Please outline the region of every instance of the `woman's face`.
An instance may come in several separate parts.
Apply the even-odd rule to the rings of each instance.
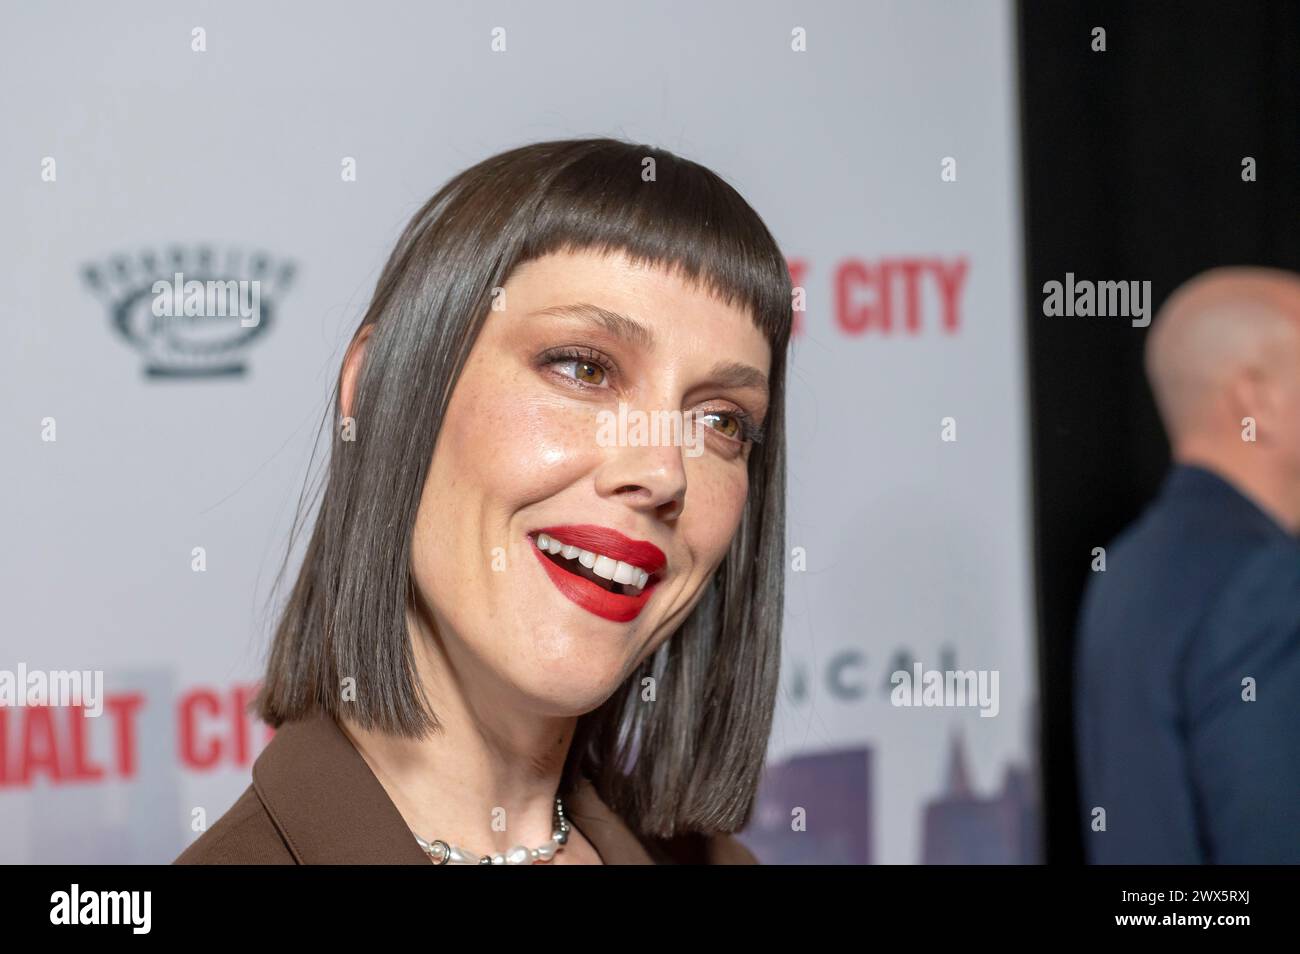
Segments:
[[[546,715],[579,715],[600,705],[638,664],[684,621],[727,552],[747,499],[748,436],[767,414],[770,347],[746,310],[725,305],[663,269],[633,265],[624,255],[587,252],[551,254],[516,268],[486,321],[452,396],[425,483],[414,532],[412,569],[418,593],[458,680]]]

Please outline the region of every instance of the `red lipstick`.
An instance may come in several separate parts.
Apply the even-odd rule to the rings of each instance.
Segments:
[[[652,575],[645,587],[634,596],[615,593],[588,579],[558,565],[536,546],[534,537],[530,535],[528,542],[554,585],[566,598],[595,615],[616,622],[629,622],[637,617],[659,583],[654,575],[663,569],[668,560],[662,550],[647,541],[637,541],[608,528],[591,525],[544,527],[533,533],[545,534],[563,544],[582,548],[641,569]]]
[[[663,551],[650,542],[634,540],[614,530],[594,525],[574,525],[541,528],[534,533],[543,533],[565,544],[579,547],[640,568],[653,575],[661,570],[666,564],[667,559]]]

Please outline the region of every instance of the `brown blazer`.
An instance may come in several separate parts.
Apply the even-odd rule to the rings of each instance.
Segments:
[[[350,740],[329,714],[282,725],[254,763],[251,785],[216,823],[196,839],[173,864],[432,864],[382,786]],[[605,864],[758,864],[754,855],[731,835],[689,835],[669,840],[640,838],[600,799],[590,781],[583,777],[565,803],[566,817],[594,847]]]

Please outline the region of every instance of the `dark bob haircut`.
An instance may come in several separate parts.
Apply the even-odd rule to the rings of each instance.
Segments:
[[[580,717],[561,781],[562,795],[582,773],[635,832],[650,837],[737,831],[748,821],[764,763],[777,691],[783,602],[785,464],[784,379],[792,317],[791,278],[785,259],[759,216],[732,187],[709,169],[659,148],[600,138],[542,142],[502,152],[456,175],[413,216],[388,260],[357,334],[374,325],[355,390],[353,439],[343,440],[338,379],[332,401],[334,423],[318,512],[297,578],[278,622],[254,710],[272,727],[323,711],[370,729],[415,739],[439,728],[435,705],[417,681],[407,614],[414,601],[410,564],[413,528],[424,482],[449,399],[491,306],[491,295],[520,264],[556,251],[623,252],[634,262],[667,269],[726,303],[746,309],[771,345],[770,404],[763,442],[750,448],[748,501],[729,550],[691,616],[599,708]],[[351,675],[359,683],[356,701],[342,699],[341,681]],[[656,701],[641,702],[642,679],[654,677]],[[289,550],[302,525],[301,499]]]

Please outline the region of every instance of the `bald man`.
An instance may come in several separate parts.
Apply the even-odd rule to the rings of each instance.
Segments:
[[[1300,497],[1300,276],[1272,269],[1228,268],[1209,271],[1180,287],[1159,312],[1147,340],[1146,369],[1171,445],[1174,464],[1155,503],[1106,550],[1104,572],[1093,572],[1082,608],[1075,660],[1075,720],[1086,853],[1093,864],[1300,863]]]

